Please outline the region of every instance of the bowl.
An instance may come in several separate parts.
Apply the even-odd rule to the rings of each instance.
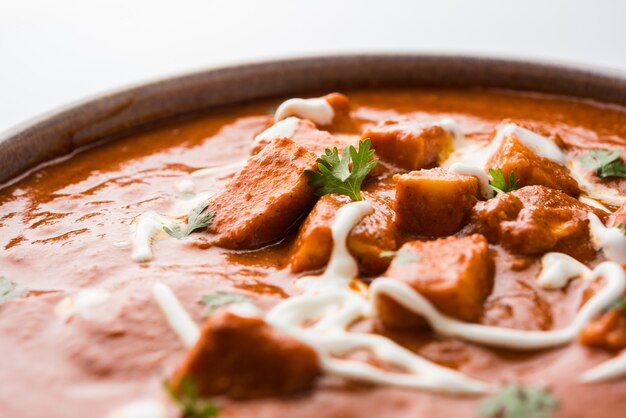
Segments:
[[[80,147],[125,136],[177,118],[187,118],[212,109],[267,98],[368,87],[482,87],[529,91],[568,96],[626,105],[626,74],[618,71],[553,63],[470,56],[407,54],[360,54],[350,55],[296,58],[216,68],[150,82],[93,97],[70,105],[37,117],[0,134],[0,185],[33,167],[68,154]]]

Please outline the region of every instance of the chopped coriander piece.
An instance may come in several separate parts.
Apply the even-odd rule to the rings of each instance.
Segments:
[[[584,155],[580,157],[580,161],[586,166],[595,170],[597,176],[601,178],[614,177],[626,177],[626,165],[620,160],[621,152],[620,150],[616,150],[594,149],[596,150],[591,150]]]
[[[219,291],[212,294],[206,295],[201,298],[200,302],[208,307],[208,314],[210,314],[220,307],[223,306],[238,303],[252,302],[249,298],[238,294]]]
[[[174,225],[170,227],[163,227],[164,231],[171,236],[178,239],[183,239],[189,236],[193,232],[199,229],[207,227],[211,225],[216,212],[215,211],[205,212],[209,205],[209,200],[201,203],[189,212],[187,224],[185,230],[181,231],[180,225]]]
[[[0,277],[0,303],[2,303],[12,299],[20,297],[27,293],[27,290],[18,288],[17,284],[9,280],[4,277]]]
[[[337,148],[330,149],[326,149],[324,154],[319,157],[317,161],[318,165],[318,171],[306,170],[304,172],[309,181],[309,185],[313,187],[317,187],[316,194],[320,196],[334,193],[348,196],[355,201],[361,200],[360,190],[362,183],[367,175],[378,163],[378,159],[372,159],[374,151],[370,150],[371,142],[369,138],[359,142],[358,150],[353,146],[348,147],[343,149],[340,156]]]
[[[218,416],[219,410],[216,404],[210,400],[204,400],[199,397],[196,383],[191,377],[185,377],[181,383],[181,387],[179,392],[174,391],[174,390],[169,382],[164,383],[165,389],[173,400],[176,402],[181,409],[182,418],[214,418]]]
[[[510,192],[517,189],[519,186],[519,180],[515,178],[515,174],[514,171],[509,172],[508,181],[505,177],[503,172],[501,168],[497,168],[497,170],[491,168],[488,170],[493,179],[489,181],[489,184],[495,188],[500,190],[504,192]]]
[[[543,388],[538,388],[526,387],[519,384],[509,384],[501,388],[497,394],[486,400],[480,405],[479,412],[480,416],[484,418],[549,418],[552,411],[557,405],[557,399],[551,394]]]

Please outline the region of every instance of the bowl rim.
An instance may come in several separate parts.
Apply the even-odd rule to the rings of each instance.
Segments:
[[[348,88],[394,86],[433,86],[501,88],[561,95],[626,106],[626,70],[552,60],[475,54],[389,52],[373,53],[340,53],[243,61],[184,72],[115,88],[74,101],[33,117],[0,132],[0,188],[40,165],[94,142],[128,135],[135,129],[212,108],[219,104],[234,104],[265,98],[283,96],[287,91],[299,92],[307,81],[315,81],[319,74],[332,75],[333,70],[348,69],[357,70],[364,81],[368,78],[368,69],[373,69],[369,85]],[[226,99],[223,91],[218,90],[214,95],[209,90],[222,83],[233,85],[237,80],[258,80],[260,76],[260,82],[271,80],[279,88],[274,95],[265,90],[242,100],[242,91]],[[440,69],[442,74],[419,75],[409,73],[411,69]],[[344,74],[335,74],[334,81],[339,84],[353,82]],[[453,79],[454,73],[466,78],[457,82]],[[150,101],[159,99],[165,100],[156,107]],[[185,100],[191,102],[189,109],[182,106]],[[296,74],[305,70],[312,70],[309,75]],[[289,79],[280,84],[281,75]],[[198,92],[190,91],[197,85]],[[128,115],[140,115],[134,119]]]
[[[138,90],[213,71],[220,70],[227,70],[239,67],[251,67],[282,64],[286,62],[333,59],[338,58],[360,58],[364,57],[373,58],[407,57],[458,59],[483,61],[487,60],[495,63],[520,64],[530,64],[534,66],[549,67],[557,67],[562,70],[577,71],[599,74],[620,79],[626,79],[626,69],[622,69],[606,66],[562,60],[541,58],[526,58],[518,56],[499,54],[483,54],[437,53],[385,52],[363,53],[358,52],[354,53],[347,53],[303,54],[296,56],[263,58],[248,60],[235,60],[224,63],[171,73],[136,82],[123,84],[61,104],[10,126],[0,131],[0,143],[4,139],[12,136],[43,121],[74,110],[82,106],[123,93],[130,90]]]

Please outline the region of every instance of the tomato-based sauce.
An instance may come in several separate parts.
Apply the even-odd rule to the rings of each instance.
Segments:
[[[168,399],[163,386],[188,353],[152,295],[157,281],[169,287],[199,327],[211,313],[201,298],[219,292],[238,295],[254,304],[262,316],[290,297],[303,293],[296,279],[325,272],[333,246],[329,226],[337,210],[352,199],[334,194],[319,198],[307,195],[283,205],[292,208],[295,221],[280,230],[278,220],[267,214],[255,224],[240,225],[240,209],[221,202],[248,186],[229,184],[248,157],[263,162],[272,138],[254,138],[273,124],[273,114],[280,101],[271,101],[225,110],[80,151],[67,158],[32,171],[0,190],[0,275],[27,293],[0,303],[1,402],[4,417],[103,417],[136,400],[158,400],[173,417],[180,413]],[[452,174],[443,160],[453,154],[454,143],[442,140],[432,155],[391,161],[403,148],[380,148],[379,162],[360,190],[375,212],[353,229],[348,248],[357,260],[361,282],[366,286],[379,276],[409,281],[413,270],[405,266],[388,267],[391,259],[403,244],[451,236],[476,238],[451,255],[444,249],[413,244],[416,251],[452,264],[472,244],[483,254],[474,268],[487,271],[477,303],[448,299],[430,288],[418,289],[440,311],[460,321],[519,330],[549,331],[570,326],[583,302],[591,298],[584,280],[576,277],[563,288],[548,289],[537,282],[545,252],[567,253],[591,269],[606,261],[625,262],[598,248],[589,237],[588,211],[609,227],[616,212],[626,183],[615,175],[604,180],[578,165],[579,175],[568,190],[556,168],[545,182],[556,181],[556,185],[538,182],[483,201],[479,180],[470,176],[461,192],[478,196],[454,206],[468,216],[433,218],[393,207],[411,199],[421,177],[407,173],[423,169],[428,179],[453,183],[467,171]],[[501,121],[511,121],[550,140],[575,161],[591,149],[617,149],[626,146],[626,108],[578,100],[501,91],[404,89],[344,92],[351,102],[340,127],[330,127],[327,109],[306,114],[313,122],[287,122],[275,136],[290,136],[319,129],[319,139],[301,146],[318,156],[327,140],[355,144],[364,132],[370,132],[375,150],[379,123],[388,119],[430,124],[449,117],[456,122],[464,138],[481,146],[490,140]],[[559,400],[554,417],[621,417],[626,406],[626,376],[582,384],[579,377],[589,369],[619,354],[620,342],[585,344],[577,336],[566,344],[530,350],[516,350],[445,335],[419,316],[403,323],[412,313],[390,301],[385,315],[364,317],[351,325],[351,333],[381,334],[425,359],[497,388],[511,382],[546,388]],[[359,381],[322,370],[313,385],[293,393],[235,399],[226,392],[213,396],[220,408],[219,417],[463,417],[474,417],[488,393],[457,393]],[[132,260],[139,217],[148,212],[183,220],[201,196],[217,207],[213,224],[179,240],[161,233],[148,241],[151,257]],[[271,157],[256,178],[270,177],[287,168],[273,166]],[[499,216],[506,217],[512,228],[489,223]],[[346,357],[377,362],[357,350]],[[298,170],[315,169],[315,159],[304,161]],[[286,119],[300,110],[281,107]],[[556,231],[551,221],[558,218],[566,225]],[[556,187],[562,190],[558,198],[546,195]],[[598,204],[596,208],[583,203],[585,195]],[[503,170],[509,161],[492,157]],[[586,328],[587,338],[605,341]],[[379,362],[380,369],[393,371],[395,366]],[[504,199],[519,199],[503,210],[496,204],[509,205]],[[428,276],[432,269],[424,269],[415,280]],[[251,227],[263,232],[242,236]],[[432,138],[443,134],[432,127]],[[396,127],[384,127],[382,136]],[[408,188],[401,198],[400,184]],[[603,201],[607,189],[615,192]],[[191,174],[210,166],[204,174]]]

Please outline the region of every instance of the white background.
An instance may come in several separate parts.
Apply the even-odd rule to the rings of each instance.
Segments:
[[[626,70],[626,0],[434,0],[430,1],[390,0],[379,1],[357,0],[248,0],[0,0],[0,131],[63,104],[113,88],[177,73],[236,62],[327,52],[365,52],[388,51],[460,52],[546,59],[603,66]]]

